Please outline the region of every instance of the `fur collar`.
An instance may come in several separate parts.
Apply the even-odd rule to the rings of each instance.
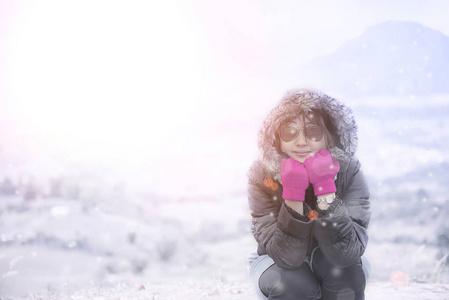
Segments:
[[[282,156],[274,146],[276,131],[284,120],[291,118],[296,116],[298,110],[308,111],[312,109],[321,111],[328,115],[330,120],[335,128],[338,142],[338,146],[329,150],[333,157],[339,160],[341,169],[344,170],[352,156],[355,154],[357,146],[357,127],[351,109],[335,99],[315,90],[303,89],[289,91],[282,99],[278,105],[272,110],[264,121],[258,137],[259,158],[271,177],[280,181],[280,164]]]

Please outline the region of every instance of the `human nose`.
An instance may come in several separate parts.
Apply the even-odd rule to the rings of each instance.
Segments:
[[[302,129],[300,129],[298,134],[295,140],[295,144],[298,145],[306,145],[307,143],[307,141],[304,130]]]

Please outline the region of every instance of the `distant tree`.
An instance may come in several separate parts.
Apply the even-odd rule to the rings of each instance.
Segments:
[[[62,183],[62,179],[59,177],[55,178],[50,178],[49,181],[50,188],[50,192],[49,196],[52,197],[59,197],[63,194],[61,193]]]
[[[37,197],[37,189],[36,185],[32,182],[30,182],[26,185],[24,194],[23,196],[24,200],[28,200],[27,201],[36,199]]]
[[[1,185],[1,193],[5,195],[13,195],[16,193],[16,189],[13,184],[11,179],[9,177],[5,177]]]
[[[449,218],[446,217],[449,215],[449,206],[446,205],[440,208],[439,211],[440,212],[438,218],[435,219],[438,225],[438,228],[436,233],[437,239],[437,245],[439,249],[439,258],[446,257],[446,263],[449,263]],[[448,203],[449,199],[446,199],[446,203]]]
[[[80,193],[80,188],[78,184],[76,184],[69,186],[67,189],[66,196],[70,199],[79,199]]]

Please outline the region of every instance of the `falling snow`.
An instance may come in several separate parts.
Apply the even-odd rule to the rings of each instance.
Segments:
[[[172,169],[166,161],[156,162],[143,173],[132,174],[133,180],[144,187],[129,195],[105,178],[81,187],[85,194],[75,197],[72,189],[62,183],[63,193],[50,196],[45,190],[38,196],[27,178],[21,177],[17,170],[26,164],[4,162],[1,169],[2,180],[8,176],[14,179],[18,186],[6,193],[7,181],[3,182],[0,204],[0,298],[8,299],[69,299],[73,300],[96,299],[256,299],[247,275],[245,256],[257,246],[251,232],[251,221],[246,194],[246,172],[254,157],[256,126],[244,128],[240,124],[257,124],[260,118],[253,106],[238,120],[225,113],[223,119],[214,119],[209,123],[227,128],[223,132],[202,136],[200,156],[185,155],[189,149],[174,159],[188,171],[151,175],[152,180],[141,180],[155,169]],[[325,64],[333,83],[340,79],[352,89],[370,96],[347,98],[355,112],[359,131],[359,146],[357,154],[370,187],[372,216],[369,228],[370,239],[366,252],[375,269],[374,277],[366,286],[366,300],[385,299],[449,299],[449,261],[448,184],[449,156],[445,137],[449,136],[448,96],[424,96],[447,68],[415,68],[401,60],[392,67],[383,59],[377,64],[361,56],[375,50],[376,43],[355,43],[355,52],[350,52],[335,64],[344,70]],[[426,66],[439,59],[419,37],[414,36],[411,48],[409,39],[405,45],[385,44],[386,55],[397,55],[403,49],[415,51],[414,60]],[[374,69],[385,68],[392,74],[377,83],[369,79],[375,72],[363,71],[372,65]],[[279,190],[279,185],[271,177],[263,181],[269,193]],[[422,80],[422,91],[397,79],[416,79]],[[190,161],[200,162],[207,167],[193,174]],[[42,168],[34,167],[30,157],[29,172],[40,178]],[[254,91],[245,86],[245,92],[233,91],[244,100]],[[309,220],[316,220],[319,214],[313,210],[308,213]],[[228,95],[222,99],[214,99],[218,103],[230,101]],[[332,276],[340,276],[339,269],[333,269]],[[193,136],[180,141],[186,146]],[[268,102],[255,97],[257,105]],[[96,171],[89,170],[89,180]],[[210,141],[221,140],[216,146]],[[272,201],[283,201],[274,196]],[[323,226],[336,226],[322,222]],[[415,32],[424,33],[419,27]],[[448,90],[436,90],[441,94]]]

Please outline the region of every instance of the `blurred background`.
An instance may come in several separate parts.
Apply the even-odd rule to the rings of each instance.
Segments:
[[[449,224],[448,194],[449,78],[449,2],[428,0],[396,1],[267,1],[109,1],[5,0],[0,5],[0,295],[20,296],[45,290],[71,292],[91,284],[112,285],[123,282],[166,282],[170,280],[212,280],[220,282],[243,282],[247,281],[245,255],[257,246],[251,234],[246,195],[246,171],[257,156],[257,134],[264,117],[289,88],[303,87],[319,89],[339,99],[353,109],[359,128],[358,155],[371,188],[373,216],[369,230],[371,238],[367,253],[375,268],[374,281],[400,280],[406,282],[448,282]]]

